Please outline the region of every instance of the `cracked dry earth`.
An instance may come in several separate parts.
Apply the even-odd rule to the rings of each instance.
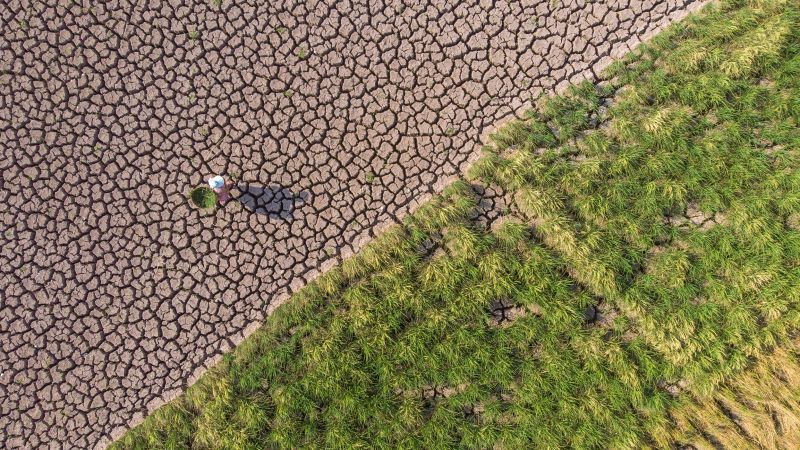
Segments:
[[[0,6],[0,142],[2,146],[0,298],[0,448],[101,448],[166,400],[173,398],[260,322],[270,310],[308,280],[359,248],[384,223],[396,221],[474,159],[482,132],[523,108],[533,95],[563,88],[571,81],[594,77],[601,67],[700,3],[691,0],[590,2],[584,1],[379,1],[339,2],[188,1],[32,2],[13,0]],[[240,200],[212,213],[191,208],[186,199],[187,191],[215,173],[238,175]]]

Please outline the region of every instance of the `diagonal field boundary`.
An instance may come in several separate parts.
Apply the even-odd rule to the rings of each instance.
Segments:
[[[690,0],[598,2],[537,0],[525,2],[358,2],[345,6],[337,2],[202,2],[36,3],[14,0],[0,7],[3,36],[0,46],[0,102],[2,227],[0,238],[0,445],[4,448],[102,448],[161,404],[173,398],[258,325],[265,315],[308,281],[362,247],[383,225],[399,220],[472,162],[487,130],[529,106],[531,98],[563,89],[571,82],[595,78],[598,71],[648,37],[704,2]],[[185,194],[209,175],[220,173],[236,180],[241,199],[211,213],[189,206]]]

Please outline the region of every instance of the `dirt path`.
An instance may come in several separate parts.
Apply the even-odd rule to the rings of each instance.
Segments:
[[[100,448],[162,403],[175,396],[259,323],[268,311],[319,272],[359,248],[381,224],[395,220],[464,167],[477,150],[482,132],[524,106],[529,97],[586,77],[698,2],[688,0],[612,2],[560,1],[345,2],[179,1],[60,2],[60,7],[15,0],[0,7],[0,157],[2,217],[0,267],[0,448]],[[243,205],[232,203],[212,215],[191,208],[184,198],[189,189],[217,172],[239,176]]]

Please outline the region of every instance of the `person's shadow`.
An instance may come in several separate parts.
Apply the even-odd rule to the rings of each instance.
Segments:
[[[237,187],[239,194],[236,198],[241,205],[246,209],[254,213],[288,221],[293,220],[293,214],[296,208],[304,204],[308,197],[308,192],[302,191],[296,193],[287,188],[276,185],[267,186],[248,183],[239,183]]]

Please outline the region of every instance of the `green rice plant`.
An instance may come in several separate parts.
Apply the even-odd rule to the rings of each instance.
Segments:
[[[190,192],[189,197],[193,204],[198,207],[204,209],[213,208],[217,203],[217,197],[213,190],[207,186],[203,186],[194,189]]]
[[[762,27],[760,27],[742,36],[727,58],[719,65],[720,69],[725,75],[735,78],[739,78],[752,75],[756,71],[769,64],[774,64],[780,53],[791,29],[791,25],[787,21],[787,16],[779,15],[765,22]]]
[[[509,123],[490,135],[490,139],[493,144],[497,152],[502,152],[508,149],[520,146],[525,145],[535,148],[542,147],[550,148],[556,145],[556,139],[551,130],[543,123],[538,121],[535,116],[524,120],[516,120]]]
[[[413,217],[406,221],[423,231],[429,231],[443,228],[449,224],[465,219],[470,211],[474,209],[476,205],[475,200],[475,195],[470,186],[464,182],[459,180],[446,187],[440,199],[436,199],[421,206]]]
[[[566,95],[552,98],[546,100],[542,109],[542,119],[552,121],[558,135],[558,141],[564,142],[576,137],[582,131],[588,127],[590,119],[590,115],[596,112],[600,105],[600,95],[594,84],[588,82],[584,82],[579,85],[570,87]]]

